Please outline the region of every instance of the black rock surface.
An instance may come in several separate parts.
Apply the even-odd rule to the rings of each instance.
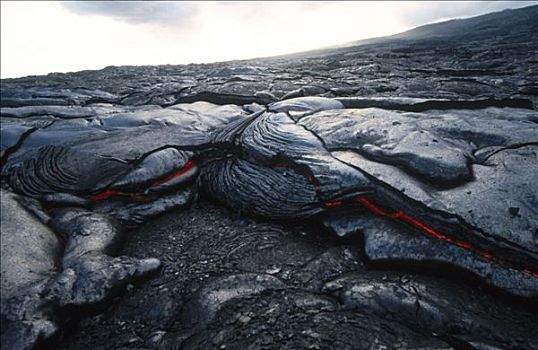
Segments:
[[[2,80],[1,98],[2,254],[2,347],[18,349],[52,345],[67,349],[100,348],[464,348],[538,348],[535,338],[538,291],[538,118],[536,93],[538,64],[538,5],[469,19],[426,26],[395,36],[320,51],[270,58],[199,65],[143,67],[108,67],[102,70]]]

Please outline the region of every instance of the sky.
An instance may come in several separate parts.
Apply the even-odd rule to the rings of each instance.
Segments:
[[[469,17],[509,8],[523,7],[538,3],[533,1],[424,2],[420,1],[372,2],[240,2],[208,1],[204,2],[114,1],[9,1],[1,0],[1,26],[1,77],[6,78],[103,68],[112,65],[146,65],[203,63],[279,55],[330,46],[361,39],[395,34],[425,24],[455,18]]]

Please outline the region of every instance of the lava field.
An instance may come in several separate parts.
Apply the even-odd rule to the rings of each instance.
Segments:
[[[208,64],[109,67],[99,70],[1,80],[1,311],[2,349],[58,348],[63,349],[329,349],[403,348],[408,349],[538,349],[538,90],[538,5],[421,27],[401,34],[335,48],[284,56]]]

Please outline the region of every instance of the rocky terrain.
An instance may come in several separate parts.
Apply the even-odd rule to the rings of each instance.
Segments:
[[[405,33],[312,52],[254,60],[174,66],[110,67],[100,70],[1,80],[1,174],[2,178],[1,303],[2,348],[121,349],[259,349],[264,348],[315,349],[340,348],[537,349],[538,253],[538,24],[538,5],[420,27]]]

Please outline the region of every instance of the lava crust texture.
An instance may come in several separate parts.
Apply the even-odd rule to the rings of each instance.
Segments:
[[[538,35],[529,35],[519,25],[492,36],[459,38],[458,43],[429,41],[411,30],[405,42],[394,38],[370,44],[308,54],[221,64],[155,67],[109,67],[102,70],[2,81],[1,135],[2,217],[1,264],[2,348],[21,349],[53,344],[74,348],[84,347],[76,341],[104,324],[95,315],[116,302],[106,313],[110,319],[125,317],[145,323],[147,328],[126,328],[137,336],[126,343],[141,348],[388,348],[538,348],[535,334],[537,321],[531,311],[538,300],[538,117],[535,109]],[[538,16],[538,5],[516,15],[510,11],[482,17],[484,22],[502,19],[530,23]],[[137,282],[151,278],[175,291],[164,300]],[[164,249],[162,226],[168,222],[181,223],[165,235],[179,242],[172,253]],[[120,244],[142,238],[148,242],[131,256]],[[83,316],[86,330],[78,331],[69,323]],[[134,288],[138,291],[121,301],[116,296]],[[141,310],[128,317],[131,301]],[[126,346],[119,337],[111,347]]]

